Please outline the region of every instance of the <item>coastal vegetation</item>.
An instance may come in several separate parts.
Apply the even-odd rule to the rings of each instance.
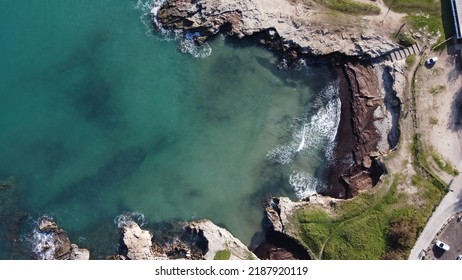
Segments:
[[[291,226],[296,227],[299,234],[299,239],[311,252],[316,258],[323,259],[402,259],[407,258],[408,254],[417,238],[417,234],[421,231],[434,208],[439,202],[444,192],[418,174],[413,178],[412,183],[417,189],[420,197],[418,203],[409,203],[410,197],[403,189],[406,181],[404,176],[395,175],[386,179],[378,188],[371,192],[363,193],[356,197],[338,204],[336,208],[329,212],[323,208],[311,209],[302,209],[295,213]]]
[[[380,8],[373,4],[367,3],[363,3],[351,0],[317,0],[315,1],[327,7],[332,10],[341,12],[349,14],[360,15],[375,15],[380,14]]]
[[[231,255],[231,254],[230,250],[219,250],[221,251],[217,251],[214,257],[214,260],[229,260]]]
[[[405,60],[407,68],[409,69],[413,67],[416,61],[416,55],[415,54],[407,56]]]
[[[406,13],[405,21],[410,25],[414,32],[417,32],[426,34],[430,37],[434,38],[434,43],[432,47],[438,45],[445,40],[444,33],[441,2],[437,0],[384,0],[384,3],[392,10],[399,13]]]

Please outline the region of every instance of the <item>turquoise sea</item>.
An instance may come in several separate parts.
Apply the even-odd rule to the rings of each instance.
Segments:
[[[0,225],[0,259],[29,258],[29,254],[14,254],[14,244],[30,242],[29,235],[35,221],[43,215],[53,217],[69,234],[73,242],[88,247],[96,259],[115,252],[118,232],[113,219],[125,212],[139,213],[150,224],[179,220],[208,218],[225,227],[248,245],[253,234],[261,228],[262,213],[261,202],[266,196],[287,195],[294,198],[312,193],[322,186],[338,122],[339,108],[335,75],[327,66],[311,65],[285,71],[277,70],[278,59],[269,51],[249,41],[228,40],[219,36],[202,49],[189,48],[189,53],[181,52],[178,41],[150,33],[147,14],[151,5],[150,1],[120,0],[27,0],[29,1],[0,1],[0,180],[14,180],[15,190],[2,196],[0,218],[4,221],[21,212],[26,217],[16,224],[21,230],[14,230],[7,221]]]

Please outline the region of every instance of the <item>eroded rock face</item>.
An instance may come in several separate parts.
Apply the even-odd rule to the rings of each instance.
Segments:
[[[306,208],[310,206],[317,205],[323,207],[330,204],[334,199],[315,194],[309,197],[302,201],[295,202],[286,197],[276,197],[271,199],[266,203],[268,204],[265,208],[265,218],[268,223],[266,225],[266,230],[271,230],[282,233],[287,233],[292,229],[286,226],[290,223],[290,219],[296,210]]]
[[[353,149],[353,164],[341,174],[341,178],[347,186],[347,197],[352,197],[363,191],[368,190],[376,185],[380,177],[385,171],[377,158],[381,155],[379,151],[378,144],[382,141],[382,136],[375,124],[378,108],[385,110],[384,96],[381,92],[377,75],[374,68],[370,65],[365,65],[358,63],[348,63],[343,66],[344,73],[349,85],[349,92],[351,95],[351,113],[353,133],[355,139]]]
[[[308,249],[303,246],[299,240],[299,229],[294,224],[292,220],[295,212],[301,209],[308,209],[311,207],[321,207],[329,212],[329,207],[335,206],[337,199],[316,194],[301,201],[295,202],[286,197],[276,197],[268,200],[265,209],[265,239],[254,251],[261,259],[276,259],[280,260],[299,259],[310,259],[315,258]]]
[[[45,217],[38,222],[38,230],[34,233],[33,238],[34,254],[38,259],[61,260],[87,260],[90,258],[90,254],[88,250],[79,248],[77,245],[71,243],[66,232],[62,229],[53,221],[49,218]]]
[[[206,251],[204,258],[208,260],[213,260],[218,251],[230,251],[230,259],[238,259],[242,260],[251,259],[258,259],[242,242],[234,237],[230,232],[223,228],[219,227],[209,220],[201,220],[188,223],[185,227],[187,233],[194,236],[205,239],[206,243]]]
[[[394,42],[376,34],[365,34],[358,32],[350,32],[340,25],[330,30],[322,23],[309,20],[320,13],[316,9],[312,9],[301,3],[292,3],[286,0],[274,0],[270,2],[263,0],[167,0],[158,13],[158,19],[163,28],[183,30],[188,32],[199,44],[221,31],[240,38],[262,32],[267,32],[279,45],[272,45],[282,51],[294,48],[299,49],[302,53],[316,55],[324,55],[332,53],[341,53],[346,55],[372,58],[380,56],[398,47]]]

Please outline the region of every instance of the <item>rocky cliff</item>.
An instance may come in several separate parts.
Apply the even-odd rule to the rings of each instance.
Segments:
[[[184,38],[194,40],[199,44],[205,41],[210,37],[220,32],[241,38],[259,33],[265,33],[271,37],[273,45],[281,51],[297,48],[301,53],[318,56],[334,53],[339,53],[349,56],[355,56],[369,58],[377,57],[399,47],[384,36],[377,35],[377,31],[366,28],[373,17],[356,18],[355,22],[361,22],[361,28],[352,28],[345,24],[328,24],[336,18],[329,18],[329,13],[319,7],[307,5],[302,1],[275,0],[271,1],[261,0],[167,0],[158,12],[157,17],[163,28],[181,30],[185,31]]]
[[[230,232],[223,228],[217,226],[209,220],[201,220],[188,223],[185,227],[186,232],[191,235],[205,239],[206,247],[204,258],[212,261],[219,252],[225,252],[229,255],[229,259],[236,259],[245,260],[251,259],[255,260],[258,259],[242,242],[234,237]]]
[[[230,259],[258,259],[244,244],[233,236],[230,232],[223,228],[217,226],[209,220],[202,220],[185,223],[181,231],[171,232],[168,242],[157,240],[148,230],[142,229],[136,222],[124,218],[124,222],[119,224],[121,236],[119,250],[118,254],[110,257],[108,259],[127,260],[143,260],[196,259],[202,259],[213,260],[218,253],[224,253]],[[169,234],[164,231],[163,234]]]

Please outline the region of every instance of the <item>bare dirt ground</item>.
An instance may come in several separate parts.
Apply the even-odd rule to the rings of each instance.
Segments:
[[[444,51],[440,53],[430,52],[427,57],[438,57],[438,62],[431,66],[421,67],[416,76],[417,110],[419,126],[417,132],[421,133],[424,144],[427,148],[431,146],[458,170],[462,171],[461,133],[462,115],[461,66],[460,53],[455,51],[455,47],[451,45]],[[441,250],[433,250],[433,245],[446,221],[456,212],[461,211],[462,175],[454,177],[440,171],[437,175],[450,184],[450,190],[436,209],[419,237],[412,250],[409,259],[417,259],[420,252],[425,249],[429,254],[429,258],[444,259]],[[455,248],[461,248],[460,232],[451,244]],[[445,236],[455,234],[448,231]]]
[[[460,112],[458,106],[462,100],[462,79],[460,79],[460,58],[454,51],[454,47],[451,47],[441,53],[432,52],[428,54],[428,57],[438,57],[438,60],[433,67],[427,66],[421,68],[417,77],[416,87],[418,95],[418,103],[417,103],[420,120],[419,127],[426,142],[431,144],[436,150],[440,154],[451,162],[453,166],[462,172],[462,149],[460,143],[461,135],[462,121],[459,117]],[[448,175],[442,174],[440,175],[448,179]]]

